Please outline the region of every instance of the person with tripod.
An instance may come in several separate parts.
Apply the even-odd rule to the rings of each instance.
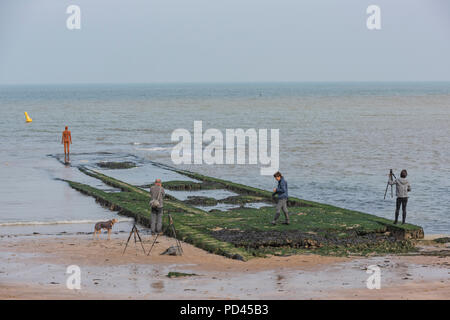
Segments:
[[[165,195],[165,191],[162,185],[161,179],[156,179],[154,185],[150,189],[150,193],[151,201],[150,199],[151,213],[151,228],[152,234],[157,234],[162,232],[162,227],[163,205],[163,200]]]
[[[163,234],[162,228],[163,206],[163,200],[165,195],[165,191],[162,186],[161,179],[156,179],[154,185],[150,189],[150,195],[151,199],[150,203],[151,209],[151,227],[152,235],[155,234],[156,236],[150,249],[147,254],[149,256],[159,236]],[[176,242],[176,246],[173,246],[166,250],[163,254],[178,255],[182,255],[183,251],[180,240],[178,239],[174,224],[170,211],[167,211],[168,223],[166,229],[172,232],[172,236],[174,237]]]
[[[404,224],[406,220],[406,208],[408,200],[408,194],[411,190],[411,186],[406,178],[407,176],[407,172],[404,168],[400,173],[400,178],[394,180],[393,177],[392,170],[389,175],[389,179],[388,184],[392,186],[392,185],[396,185],[396,194],[397,198],[396,203],[395,219],[394,224],[397,224],[399,215],[400,207],[402,207],[402,224]]]

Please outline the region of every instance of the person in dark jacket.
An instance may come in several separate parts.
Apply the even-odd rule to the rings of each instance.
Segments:
[[[396,204],[395,219],[394,224],[397,224],[399,215],[400,207],[402,207],[402,224],[404,224],[406,220],[406,208],[408,200],[408,194],[411,190],[411,186],[406,178],[407,176],[407,170],[402,170],[399,179],[393,180],[392,174],[389,174],[389,185],[396,185],[396,197],[397,195]]]
[[[274,174],[274,178],[278,181],[278,186],[272,191],[274,191],[273,196],[277,195],[279,197],[277,198],[276,213],[274,219],[271,223],[275,225],[280,215],[280,212],[282,209],[285,216],[285,220],[284,224],[289,224],[289,215],[287,207],[288,193],[288,189],[287,182],[279,171]]]

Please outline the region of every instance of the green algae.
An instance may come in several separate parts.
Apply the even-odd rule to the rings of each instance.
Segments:
[[[124,161],[126,162],[101,162],[97,163],[98,166],[102,168],[109,169],[128,169],[133,168],[137,166],[134,162],[128,161]]]
[[[440,237],[442,238],[437,238],[433,240],[434,242],[441,243],[450,243],[450,237]]]
[[[388,253],[405,253],[415,251],[414,245],[409,239],[423,238],[423,231],[421,227],[408,224],[395,226],[390,220],[364,213],[294,198],[289,198],[290,225],[270,225],[274,212],[274,207],[250,208],[238,208],[224,212],[216,210],[206,212],[193,206],[186,201],[181,201],[168,196],[164,203],[165,212],[171,213],[176,225],[178,238],[210,252],[245,261],[256,256],[301,254],[310,253],[325,255],[370,255]],[[108,193],[86,185],[69,181],[70,186],[81,192],[94,197],[101,204],[124,215],[134,217],[138,223],[149,226],[150,222],[149,195],[147,191],[92,170],[80,168],[83,173],[101,180],[105,183],[121,190],[123,192]],[[272,202],[272,196],[270,192],[206,176],[179,171],[183,174],[202,182],[183,181],[165,182],[164,186],[170,185],[185,191],[187,185],[198,187],[205,183],[218,189],[229,189],[239,194],[218,201],[241,204],[256,202]],[[168,222],[164,219],[164,227]]]
[[[176,278],[183,277],[198,276],[198,275],[193,273],[191,274],[192,273],[175,272],[169,272],[167,275],[168,278]]]

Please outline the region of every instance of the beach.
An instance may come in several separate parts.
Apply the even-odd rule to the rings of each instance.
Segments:
[[[433,0],[361,2],[357,0],[335,1],[199,1],[114,1],[0,0],[0,272],[0,300],[74,300],[113,300],[114,306],[98,309],[116,311],[119,300],[144,300],[147,314],[157,308],[176,317],[280,317],[281,312],[303,316],[310,304],[315,315],[325,311],[362,316],[347,305],[355,300],[450,300],[450,54],[450,1]],[[395,307],[401,318],[420,309],[433,312],[417,303],[407,307]],[[367,307],[366,312],[387,313],[385,308]],[[347,300],[346,307],[336,306],[335,300]],[[332,299],[332,308],[321,306]]]
[[[0,243],[0,299],[229,299],[450,299],[450,257],[435,255],[352,257],[328,257],[316,255],[273,256],[265,258],[255,258],[245,262],[230,259],[204,251],[186,243],[182,243],[184,254],[180,256],[159,255],[166,249],[174,244],[175,240],[161,235],[150,256],[144,255],[139,243],[136,248],[132,239],[126,252],[122,255],[128,234],[115,232],[109,242],[103,233],[101,240],[92,240],[91,235],[67,235],[53,236],[35,235],[16,237],[3,237]],[[67,277],[66,270],[69,265],[78,265],[81,270],[81,290],[68,289],[66,285]],[[370,290],[366,288],[367,268],[371,265],[378,265],[381,270],[381,288]],[[448,250],[449,244],[423,245],[423,250]],[[145,235],[143,240],[147,252],[152,242],[152,236]],[[192,276],[168,278],[169,272],[187,273]]]
[[[190,180],[172,171],[163,169],[154,163],[172,166],[171,153],[174,143],[170,137],[174,129],[181,128],[191,131],[194,121],[203,120],[204,130],[215,127],[223,132],[228,128],[280,128],[280,169],[287,178],[290,196],[363,212],[392,221],[395,199],[389,195],[383,200],[388,170],[393,167],[396,172],[406,166],[413,189],[408,204],[407,222],[422,227],[426,237],[450,234],[449,205],[449,129],[448,124],[450,93],[448,83],[350,83],[346,84],[328,83],[315,84],[301,83],[269,84],[212,84],[57,86],[0,86],[0,107],[12,111],[2,114],[0,122],[0,299],[373,299],[449,299],[449,267],[448,244],[428,244],[435,255],[380,255],[338,257],[307,254],[284,256],[255,257],[246,262],[224,258],[183,242],[185,253],[182,257],[160,256],[161,252],[175,243],[172,238],[161,237],[150,258],[134,248],[134,243],[121,255],[133,220],[97,203],[95,199],[72,188],[66,181],[74,181],[114,195],[120,190],[81,172],[79,168],[88,167],[137,187],[151,184],[158,177],[165,181]],[[270,191],[275,186],[273,176],[260,176],[260,167],[253,165],[202,165],[176,166],[182,169]],[[91,239],[93,224],[118,218],[111,241]],[[169,194],[185,201],[189,195],[208,196],[223,199],[237,195],[229,190],[199,190],[190,192],[168,190]],[[62,147],[59,140],[66,124],[72,132],[71,165],[61,163]],[[81,290],[68,290],[66,268],[71,265],[79,266],[82,273]],[[367,268],[372,265],[379,265],[382,273],[381,290],[366,288]],[[134,162],[135,167],[111,170],[98,165],[107,162]],[[151,244],[150,233],[139,224],[147,251]],[[205,209],[231,210],[236,205],[222,203]],[[172,271],[196,275],[171,278],[166,276]],[[24,107],[34,122],[26,124],[23,115]],[[306,209],[297,211],[296,219],[305,218]],[[275,209],[267,206],[265,213],[271,216]],[[218,222],[217,231],[226,226]],[[155,125],[154,114],[161,125]]]

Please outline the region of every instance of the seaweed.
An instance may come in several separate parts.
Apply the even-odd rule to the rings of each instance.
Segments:
[[[441,243],[449,243],[450,241],[450,237],[440,237],[442,238],[437,238],[433,240],[434,242]]]
[[[183,277],[198,276],[197,274],[193,273],[174,272],[169,272],[167,275],[168,278],[176,278]]]
[[[98,162],[97,165],[98,166],[102,168],[109,169],[128,169],[133,168],[137,166],[134,162],[128,161],[124,161],[126,162]]]
[[[272,201],[270,192],[222,180],[183,171],[183,174],[204,182],[166,182],[164,186],[170,185],[179,187],[188,185],[197,186],[205,183],[238,192],[238,195],[219,200],[208,197],[190,197],[185,202],[172,197],[166,197],[164,204],[164,211],[172,214],[176,226],[178,238],[210,252],[245,261],[253,257],[274,254],[286,255],[304,253],[312,253],[326,255],[368,255],[382,253],[406,253],[415,251],[414,243],[409,240],[423,238],[423,228],[411,224],[395,225],[389,220],[369,214],[294,198],[289,198],[290,225],[274,224],[270,224],[275,211],[273,207],[251,208],[238,208],[226,211],[213,210],[209,212],[194,207],[193,204],[217,203],[217,202],[242,204],[256,202],[268,202]],[[86,168],[79,168],[82,172],[98,179],[109,185],[122,190],[122,192],[108,193],[80,183],[68,181],[71,187],[94,198],[101,204],[124,215],[134,217],[138,223],[149,226],[150,222],[149,193],[143,189]],[[164,227],[169,223],[164,218]],[[170,229],[166,228],[169,236]]]

